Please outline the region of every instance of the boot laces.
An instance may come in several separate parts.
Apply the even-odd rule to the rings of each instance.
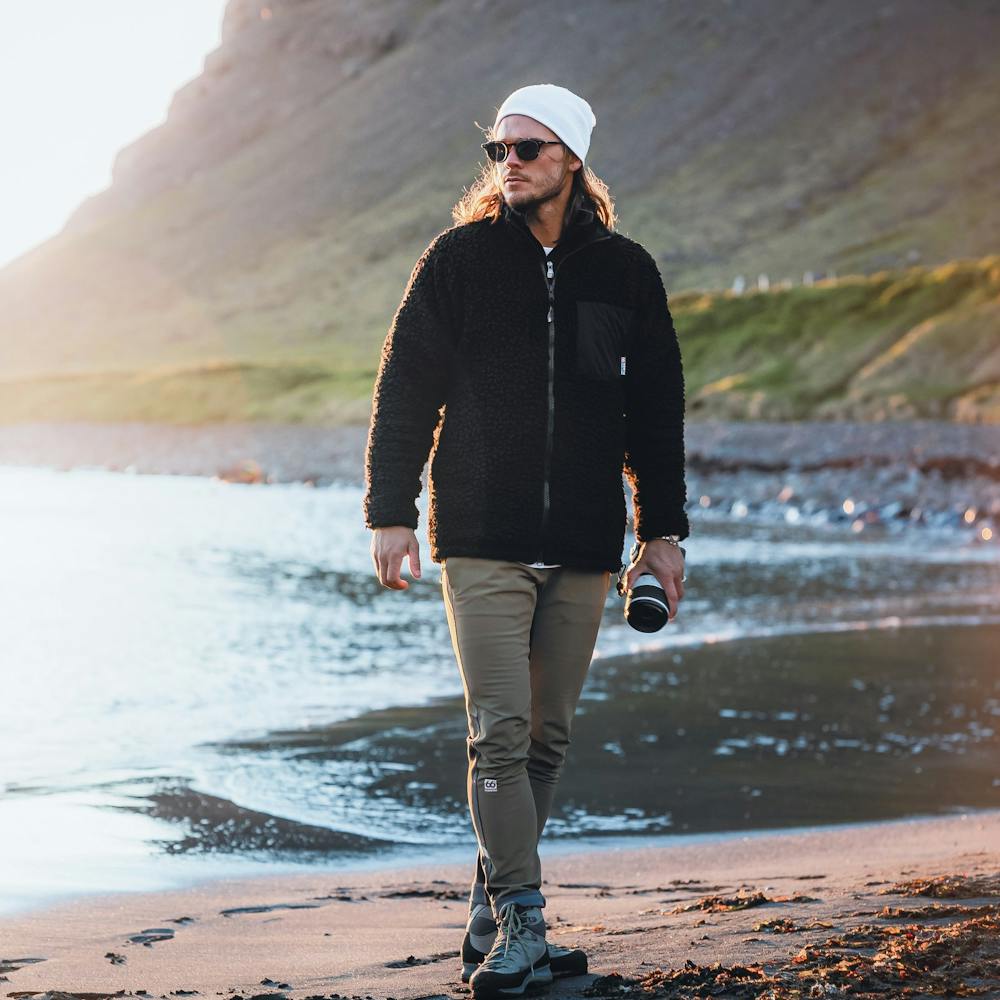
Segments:
[[[502,906],[499,911],[498,928],[499,935],[496,942],[498,946],[500,937],[504,940],[503,954],[506,958],[512,942],[520,939],[522,932],[525,928],[525,923],[514,901]]]

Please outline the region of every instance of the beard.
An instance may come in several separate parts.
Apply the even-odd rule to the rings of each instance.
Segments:
[[[558,181],[549,181],[546,186],[536,187],[539,181],[530,186],[525,182],[508,189],[501,187],[501,194],[508,205],[518,211],[526,214],[534,210],[542,204],[558,197],[562,189],[562,183]]]

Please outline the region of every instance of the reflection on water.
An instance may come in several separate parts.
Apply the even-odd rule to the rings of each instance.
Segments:
[[[705,645],[672,653],[601,660],[593,667],[574,728],[574,741],[547,834],[674,830],[691,832],[866,820],[968,807],[1000,806],[1000,680],[992,653],[1000,639],[1000,625],[976,629],[941,627],[813,633]],[[334,776],[328,808],[340,827],[364,823],[371,834],[431,844],[466,834],[462,700],[450,697],[427,707],[371,713],[325,729],[273,733],[259,741],[218,746],[244,766],[263,753],[278,754],[275,780],[291,766],[304,783],[308,774]],[[356,782],[365,796],[343,799],[339,792]]]
[[[31,896],[26,863],[39,842],[73,862],[53,867],[52,886],[77,887],[83,866],[110,873],[129,855],[129,872],[157,870],[167,859],[314,859],[384,850],[385,843],[470,843],[464,800],[464,713],[440,593],[440,574],[422,542],[425,576],[401,594],[380,589],[373,574],[357,488],[242,487],[198,478],[0,468],[0,510],[5,557],[0,563],[5,720],[0,742],[0,884]],[[945,534],[851,536],[835,528],[785,524],[699,523],[695,512],[681,617],[653,637],[628,630],[612,590],[549,834],[711,830],[891,816],[956,807],[997,804],[995,647],[999,620],[997,548]]]

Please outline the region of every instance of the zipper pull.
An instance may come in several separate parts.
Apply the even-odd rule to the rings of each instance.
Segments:
[[[547,278],[554,278],[553,264],[551,260],[547,260]]]

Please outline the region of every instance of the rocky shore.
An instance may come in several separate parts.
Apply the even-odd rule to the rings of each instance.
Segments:
[[[788,521],[841,522],[855,532],[877,523],[892,529],[915,526],[960,529],[981,540],[995,541],[1000,523],[1000,425],[956,424],[941,421],[853,422],[762,422],[688,421],[686,433],[689,510]],[[0,465],[46,466],[61,469],[95,467],[118,471],[213,476],[240,482],[362,483],[367,425],[334,427],[261,423],[239,423],[198,426],[133,423],[52,423],[0,425]]]

